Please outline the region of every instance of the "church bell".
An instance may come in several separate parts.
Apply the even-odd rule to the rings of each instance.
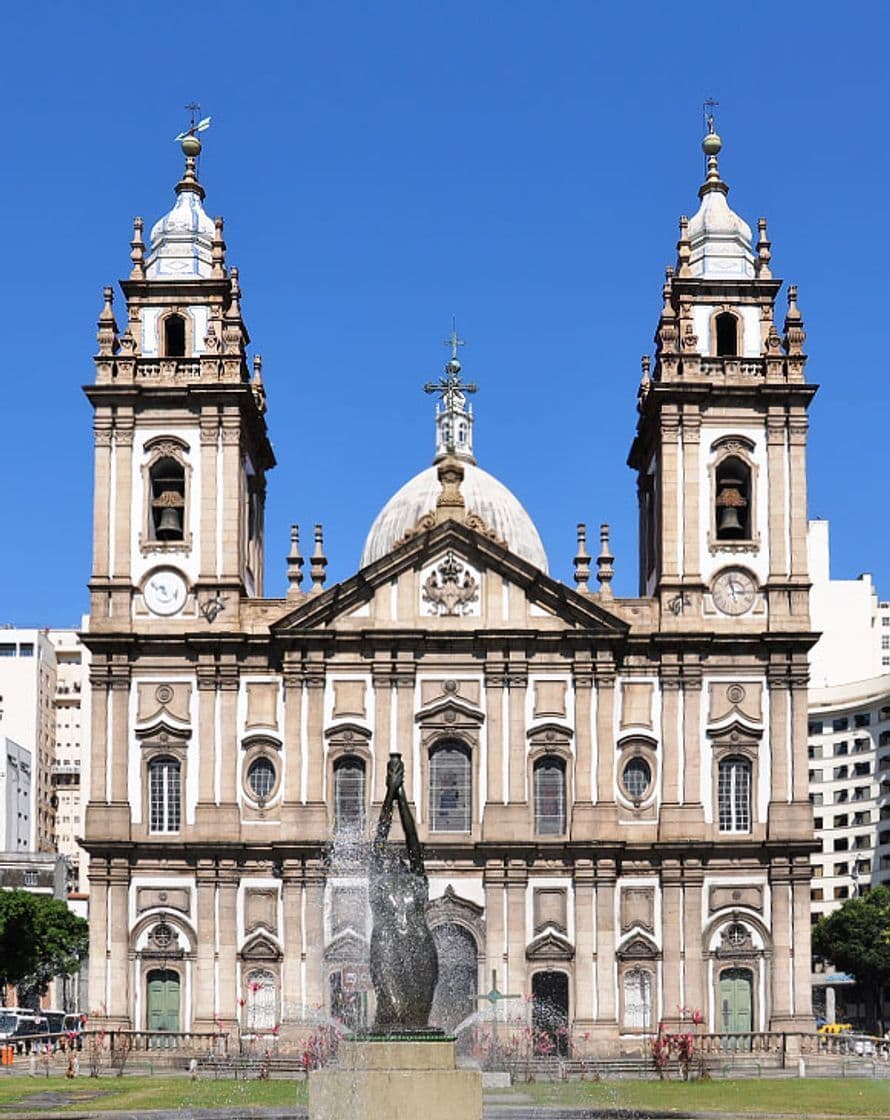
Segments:
[[[726,478],[721,481],[721,487],[716,502],[718,516],[717,523],[717,532],[719,537],[725,539],[739,538],[745,535],[745,526],[739,515],[739,511],[747,506],[747,499],[741,494],[742,479]]]
[[[166,507],[163,511],[158,524],[157,534],[160,539],[175,539],[181,537],[182,531],[181,510],[173,507]]]

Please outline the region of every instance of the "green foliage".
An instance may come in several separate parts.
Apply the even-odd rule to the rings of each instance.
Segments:
[[[54,976],[75,972],[88,952],[88,923],[83,919],[73,914],[64,902],[46,895],[38,895],[22,890],[0,891],[0,976],[7,982],[43,992]]]
[[[814,952],[832,962],[839,968],[852,974],[860,984],[867,986],[880,986],[890,982],[890,888],[881,884],[860,897],[846,901],[840,908],[819,920],[813,929],[812,941]]]

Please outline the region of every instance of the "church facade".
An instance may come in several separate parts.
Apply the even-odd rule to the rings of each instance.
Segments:
[[[574,588],[552,578],[537,530],[516,497],[474,462],[472,411],[455,349],[437,386],[435,461],[389,500],[371,528],[356,575],[328,588],[320,529],[305,562],[293,530],[286,598],[263,596],[265,476],[273,467],[260,358],[250,365],[237,270],[227,267],[222,221],[207,218],[196,170],[197,135],[184,138],[186,164],[173,209],[144,237],[136,218],[121,328],[108,287],[99,323],[95,382],[88,386],[95,431],[94,565],[90,583],[91,755],[84,845],[89,854],[91,1004],[113,1024],[172,1031],[224,1029],[287,1035],[327,1016],[358,1027],[374,1017],[367,965],[370,929],[360,843],[377,817],[390,753],[401,753],[430,878],[429,920],[443,961],[433,1018],[452,1029],[473,1012],[493,973],[500,991],[527,996],[506,1014],[530,1014],[545,1031],[563,1024],[592,1050],[629,1045],[697,1008],[708,1030],[811,1030],[809,889],[812,818],[807,785],[807,653],[811,645],[806,544],[806,412],[816,387],[805,382],[804,330],[793,287],[780,334],[765,221],[757,237],[729,207],[718,167],[720,141],[712,127],[704,143],[709,165],[695,217],[681,219],[676,268],[667,270],[653,362],[644,358],[629,465],[638,477],[641,576],[637,598],[614,597],[607,531],[593,562],[580,526]]]

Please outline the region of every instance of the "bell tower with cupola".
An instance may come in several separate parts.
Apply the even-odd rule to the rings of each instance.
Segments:
[[[142,218],[135,218],[129,278],[120,284],[126,301],[124,330],[118,328],[113,307],[113,290],[108,286],[99,322],[95,383],[85,389],[94,409],[95,455],[94,554],[91,582],[91,630],[119,630],[202,625],[225,629],[238,626],[241,599],[262,596],[265,474],[275,463],[265,423],[266,400],[259,355],[248,369],[248,333],[241,314],[238,269],[227,267],[222,218],[210,219],[203,208],[205,193],[197,175],[201,125],[193,123],[180,139],[186,163],[172,210],[156,222],[145,245]]]
[[[765,219],[758,220],[758,239],[752,250],[752,230],[727,204],[728,187],[719,174],[718,159],[722,144],[711,117],[702,146],[708,163],[698,211],[691,219],[681,218],[676,267],[666,269],[662,310],[656,331],[654,367],[645,355],[638,397],[639,421],[628,463],[638,474],[640,541],[640,594],[659,600],[663,626],[669,629],[754,627],[764,630],[806,630],[808,626],[806,455],[807,409],[816,387],[805,382],[804,329],[793,286],[788,287],[788,306],[782,335],[775,324],[775,302],[781,286],[770,270],[771,249]]]

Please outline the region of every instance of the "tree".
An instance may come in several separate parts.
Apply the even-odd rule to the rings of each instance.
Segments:
[[[88,923],[71,912],[64,902],[46,895],[38,895],[22,890],[0,891],[0,976],[4,983],[16,985],[42,994],[54,976],[76,972],[88,951]]]
[[[890,983],[890,888],[880,884],[860,897],[848,900],[838,909],[819,920],[813,928],[812,941],[814,952],[853,975],[872,1003],[875,1022],[879,1017],[880,997],[883,987]]]

